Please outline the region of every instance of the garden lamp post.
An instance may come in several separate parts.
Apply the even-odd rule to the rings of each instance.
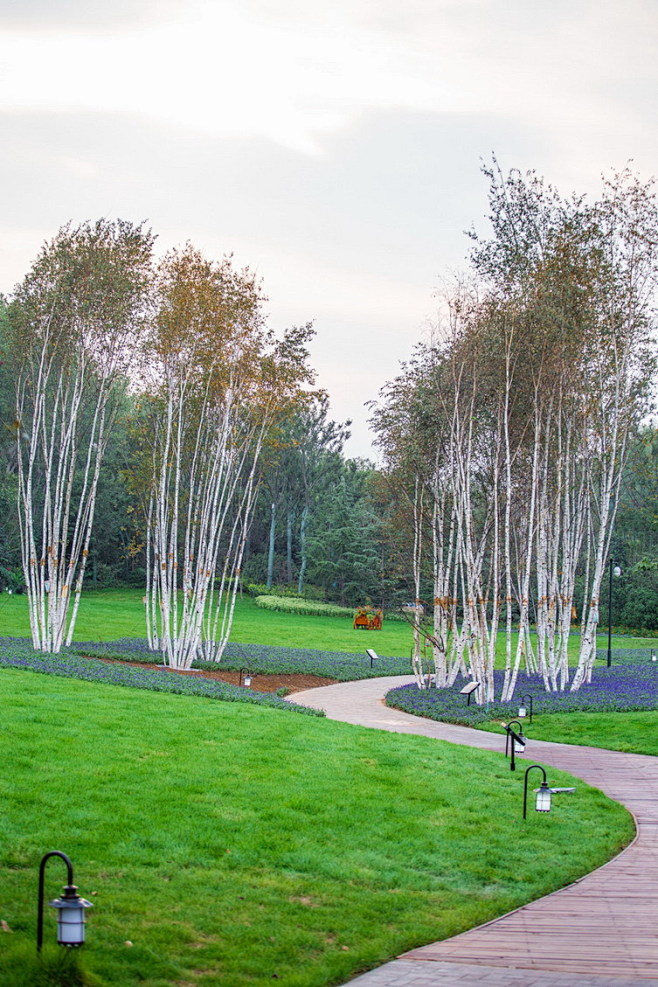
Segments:
[[[535,768],[539,769],[542,773],[542,782],[539,789],[536,790],[535,810],[539,812],[549,812],[551,808],[551,789],[548,787],[546,773],[543,767],[537,764],[532,764],[525,770],[524,785],[523,819],[526,820],[527,808],[527,799],[528,777],[530,771]]]
[[[655,663],[658,659],[657,660],[656,649],[652,647],[651,652],[651,661]]]
[[[507,757],[510,752],[510,771],[516,771],[515,754],[525,752],[526,741],[523,735],[522,726],[518,720],[513,720],[505,724],[506,736],[506,741],[505,756]],[[512,724],[516,724],[519,728],[518,732],[512,728]]]
[[[521,697],[518,713],[518,718],[523,718],[527,716],[529,710],[529,723],[532,723],[533,713],[533,696],[530,694],[526,694]],[[526,704],[526,700],[530,701]]]
[[[246,667],[240,668],[239,679],[239,686],[242,686],[243,678],[244,673],[244,684],[247,689],[251,686],[252,679],[250,671]]]
[[[607,661],[607,666],[611,667],[611,637],[612,615],[612,597],[613,575],[618,578],[621,574],[622,570],[618,565],[614,565],[612,559],[609,560],[609,588],[608,611],[608,638]]]
[[[45,868],[49,859],[56,856],[62,859],[66,863],[68,884],[63,888],[63,894],[49,903],[50,907],[57,908],[58,936],[58,944],[70,948],[80,947],[84,944],[85,936],[85,908],[94,907],[92,903],[80,897],[77,893],[77,888],[73,883],[73,868],[69,856],[59,851],[50,851],[43,856],[40,864],[38,894],[37,948],[37,952],[41,952],[43,940],[43,917]]]

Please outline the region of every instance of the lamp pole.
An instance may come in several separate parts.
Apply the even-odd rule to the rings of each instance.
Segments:
[[[512,720],[505,725],[506,735],[506,740],[505,757],[510,751],[510,770],[515,772],[516,768],[515,755],[517,751],[516,745],[518,742],[518,753],[524,752],[526,740],[523,736],[522,726],[518,720]],[[519,728],[518,734],[512,727],[512,724],[517,724]]]
[[[537,793],[536,803],[535,807],[537,811],[544,812],[550,811],[551,805],[551,791],[547,784],[547,778],[545,770],[541,765],[533,764],[526,769],[524,779],[523,819],[526,820],[527,804],[527,799],[528,777],[530,771],[535,768],[539,769],[542,773],[542,782],[540,788]]]
[[[43,915],[45,870],[48,860],[53,857],[58,857],[66,863],[68,884],[63,888],[64,894],[49,904],[58,909],[58,941],[61,946],[76,947],[83,945],[84,941],[84,908],[93,907],[91,902],[86,901],[77,894],[77,888],[73,883],[73,867],[70,859],[65,853],[58,851],[50,851],[43,856],[40,864],[38,894],[37,948],[37,952],[41,952],[43,940]]]
[[[612,558],[609,559],[609,588],[608,611],[608,637],[607,660],[607,667],[611,667],[611,645],[612,599],[613,574],[618,578],[621,574],[621,569],[618,565],[614,565]]]

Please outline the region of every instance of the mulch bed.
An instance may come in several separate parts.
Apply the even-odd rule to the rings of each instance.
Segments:
[[[251,688],[255,691],[274,693],[278,689],[284,687],[289,689],[291,693],[332,684],[336,684],[339,680],[308,674],[251,674]],[[120,661],[115,659],[95,658],[112,664],[122,664],[140,668],[154,669],[168,672],[172,674],[191,675],[225,682],[237,686],[240,678],[239,672],[226,670],[220,671],[184,671],[163,667],[155,663]]]

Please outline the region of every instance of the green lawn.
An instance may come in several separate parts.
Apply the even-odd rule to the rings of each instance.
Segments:
[[[355,630],[349,618],[304,616],[267,611],[256,607],[252,597],[237,598],[231,640],[240,643],[253,643],[355,652],[371,646],[383,655],[396,656],[409,654],[411,643],[411,631],[406,623],[387,621],[380,632]],[[75,641],[105,641],[128,637],[145,637],[143,590],[117,589],[83,593],[75,631]],[[0,596],[0,634],[30,637],[29,618],[25,596]]]
[[[252,598],[246,596],[237,600],[231,640],[238,643],[253,643],[352,652],[359,652],[370,646],[383,656],[408,656],[412,643],[411,628],[405,623],[386,621],[381,631],[354,630],[349,618],[304,616],[267,611],[256,607]],[[126,637],[145,637],[143,591],[135,589],[117,589],[83,593],[75,633],[75,641],[106,641]],[[0,634],[29,637],[30,631],[26,597],[2,594],[0,598]],[[656,644],[656,639],[613,637],[613,647],[648,647]],[[504,635],[499,634],[499,662],[504,658]],[[578,648],[578,638],[574,636],[570,649],[575,656]],[[601,636],[599,646],[604,647],[608,639]]]
[[[658,755],[658,711],[601,713],[575,712],[564,714],[559,713],[533,717],[532,725],[525,721],[523,726],[524,732],[531,739],[590,746],[639,754]],[[496,732],[505,732],[499,721],[482,723],[480,728]]]
[[[0,915],[14,934],[3,936],[0,975],[12,965],[14,952],[34,941],[36,878],[40,856],[56,848],[71,855],[80,892],[94,902],[88,925],[87,962],[106,984],[118,987],[239,987],[277,982],[286,987],[316,987],[339,983],[415,945],[455,934],[571,881],[602,863],[633,837],[630,815],[599,793],[551,768],[551,783],[577,786],[577,794],[561,800],[547,817],[533,813],[522,823],[522,774],[512,775],[502,755],[465,749],[419,737],[396,735],[255,707],[131,690],[3,668],[0,679],[4,740],[1,780]],[[57,860],[49,864],[48,897],[57,894],[66,874]],[[53,938],[51,914],[46,935]]]

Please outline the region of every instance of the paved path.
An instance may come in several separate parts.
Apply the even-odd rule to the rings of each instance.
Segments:
[[[658,980],[658,758],[532,740],[531,759],[570,772],[625,805],[635,816],[639,832],[633,844],[608,864],[570,886],[454,938],[422,947],[350,982],[350,987],[464,987],[475,984],[492,987],[630,987]],[[331,719],[396,732],[417,734],[489,750],[504,751],[504,738],[498,735],[418,718],[383,706],[382,698],[388,690],[413,678],[389,677],[323,687],[294,694],[295,701],[324,709]]]

